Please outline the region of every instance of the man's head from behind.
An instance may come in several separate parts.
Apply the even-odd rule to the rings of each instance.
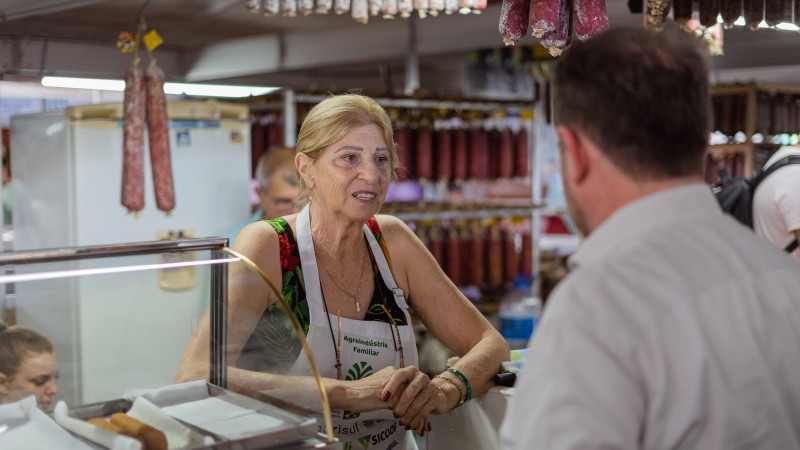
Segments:
[[[296,170],[294,164],[294,150],[283,147],[276,147],[270,149],[259,158],[256,170],[256,177],[258,181],[258,192],[261,206],[264,212],[263,219],[269,219],[279,217],[297,212],[297,203],[299,191]]]
[[[691,176],[702,172],[703,156],[707,145],[711,118],[707,55],[699,39],[675,27],[667,27],[660,32],[641,28],[623,28],[611,29],[580,45],[573,46],[561,58],[556,66],[554,80],[554,117],[557,125],[563,125],[584,132],[621,171],[636,180],[648,180]]]

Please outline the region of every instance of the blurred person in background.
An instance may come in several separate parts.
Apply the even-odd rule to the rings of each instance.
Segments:
[[[56,381],[58,377],[58,365],[52,343],[48,338],[41,334],[28,328],[17,326],[7,326],[4,322],[0,322],[0,403],[8,403],[15,402],[32,395],[36,397],[37,403],[40,409],[45,410],[52,408],[54,399],[58,392]]]
[[[500,432],[503,449],[799,449],[800,441],[800,265],[723,212],[703,177],[703,163],[711,129],[711,111],[708,54],[699,39],[674,25],[659,31],[640,28],[613,28],[567,50],[556,63],[553,80],[554,121],[560,140],[563,179],[568,209],[585,240],[570,258],[571,273],[556,287],[531,340],[525,366],[515,386]]]
[[[774,246],[791,254],[796,261],[800,262],[800,205],[800,164],[794,163],[784,167],[780,167],[762,181],[757,187],[753,196],[753,222],[755,233],[769,240]],[[780,160],[789,157],[800,160],[800,146],[786,146],[778,150],[765,164],[763,171]]]
[[[296,213],[299,190],[294,160],[294,150],[286,147],[272,147],[262,154],[258,161],[255,174],[257,183],[256,190],[259,200],[259,208],[245,221],[223,232],[221,236],[229,238],[229,246],[233,247],[235,239],[245,226],[260,220],[271,219],[291,214]]]

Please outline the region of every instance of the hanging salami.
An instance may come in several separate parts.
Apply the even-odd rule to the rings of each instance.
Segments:
[[[679,23],[684,24],[691,19],[692,11],[692,0],[673,0],[673,19]]]
[[[369,14],[374,17],[379,15],[381,13],[382,5],[383,4],[382,0],[368,0]]]
[[[769,26],[773,27],[787,20],[784,0],[765,0],[765,6],[764,19]]]
[[[334,8],[334,12],[338,15],[340,15],[346,13],[350,11],[350,1],[348,0],[333,0]]]
[[[452,176],[452,147],[450,130],[444,128],[437,131],[436,160],[436,169],[437,179],[448,181]]]
[[[316,14],[328,14],[333,8],[333,0],[317,0],[316,5]],[[273,1],[279,1],[277,0],[271,0]]]
[[[532,274],[532,253],[533,247],[532,236],[530,228],[530,221],[526,221],[526,225],[522,234],[522,244],[520,262],[520,271],[524,274]]]
[[[314,0],[298,0],[298,9],[300,13],[306,16],[310,15],[314,10]]]
[[[518,273],[519,269],[518,260],[518,253],[516,252],[515,235],[516,234],[510,225],[503,233],[503,244],[504,248],[503,252],[504,260],[504,282],[512,282],[514,278]]]
[[[514,149],[513,136],[508,127],[500,131],[498,154],[498,173],[500,177],[506,178],[510,178],[514,176]]]
[[[487,256],[486,260],[487,264],[486,271],[488,284],[492,286],[498,286],[503,284],[503,244],[501,232],[497,225],[492,225],[489,230],[488,235]]]
[[[168,213],[175,207],[175,199],[170,154],[169,131],[166,98],[164,91],[165,75],[153,58],[148,67],[146,76],[147,108],[147,119],[151,162],[156,202],[158,209]]]
[[[742,0],[721,0],[720,11],[724,28],[729,29],[733,27],[733,23],[742,15],[742,8],[743,4]]]
[[[573,24],[572,11],[572,4],[571,0],[559,0],[558,18],[555,28],[546,32],[539,38],[540,44],[546,48],[553,57],[558,56],[571,44]]]
[[[501,8],[499,26],[499,32],[503,39],[504,45],[514,45],[515,42],[523,37],[527,33],[530,10],[530,4],[529,0],[503,0]]]
[[[576,37],[580,40],[585,40],[607,29],[609,26],[606,10],[606,0],[575,0],[572,6],[573,10],[573,21]],[[710,0],[717,2],[718,0]]]
[[[646,0],[644,4],[645,9],[645,24],[648,26],[652,26],[659,29],[663,26],[669,14],[671,7],[671,0]]]
[[[472,233],[471,248],[469,254],[470,257],[468,261],[470,272],[469,279],[470,283],[479,286],[485,284],[485,270],[484,266],[486,242],[486,231],[483,225],[476,223],[473,227]]]
[[[531,34],[540,39],[545,33],[554,31],[558,27],[559,21],[559,17],[561,6],[561,0],[532,0],[530,5],[529,14],[529,24],[532,30]]]
[[[442,237],[442,233],[438,226],[434,226],[429,229],[428,234],[428,247],[432,255],[442,269],[446,272],[446,268],[444,254],[444,243]]]
[[[398,125],[395,131],[395,137],[396,149],[399,161],[399,165],[396,172],[399,181],[403,181],[411,177],[412,161],[413,160],[410,147],[410,136],[411,130],[403,125]]]
[[[764,19],[764,0],[744,0],[743,7],[743,12],[746,25],[750,27],[753,31],[758,28],[758,24]]]
[[[699,2],[699,21],[702,26],[707,27],[711,27],[717,23],[717,18],[720,13],[720,0],[707,0]]]
[[[415,176],[422,182],[432,180],[433,176],[433,152],[432,133],[431,128],[427,125],[423,123],[416,131],[416,167]]]
[[[470,166],[469,174],[471,179],[486,179],[488,176],[489,160],[489,136],[485,129],[479,128],[472,128],[470,135]]]
[[[284,16],[289,17],[295,17],[298,7],[297,0],[281,0],[281,11]]]
[[[357,22],[363,24],[367,24],[369,17],[368,4],[368,0],[352,0],[351,11],[351,17]]]
[[[271,17],[277,15],[280,11],[280,0],[265,0],[263,8],[263,12],[265,17]]]
[[[144,154],[145,112],[145,87],[144,74],[139,65],[140,59],[136,56],[127,73],[123,105],[123,157],[121,203],[129,212],[136,213],[144,208]]]
[[[515,155],[515,175],[518,177],[529,177],[529,150],[528,133],[526,128],[522,127],[517,134],[516,138]]]
[[[469,175],[468,153],[467,134],[466,130],[462,128],[457,128],[453,130],[453,175],[456,181],[459,182],[467,179]]]
[[[452,225],[449,230],[446,248],[446,255],[447,261],[446,265],[447,269],[447,275],[455,285],[462,285],[462,268],[461,239],[458,227]]]

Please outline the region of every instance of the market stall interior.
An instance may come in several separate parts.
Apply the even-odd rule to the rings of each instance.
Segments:
[[[567,272],[565,258],[579,242],[568,217],[560,187],[558,153],[549,107],[549,69],[560,51],[606,26],[557,30],[559,9],[593,7],[607,26],[659,26],[666,14],[707,38],[712,47],[714,127],[706,164],[706,182],[717,185],[727,176],[753,174],[780,145],[798,143],[800,132],[800,66],[795,55],[800,42],[798,1],[622,0],[380,0],[4,0],[0,2],[0,125],[3,129],[4,169],[11,165],[13,221],[4,217],[4,248],[35,253],[43,249],[91,248],[157,240],[156,250],[133,258],[99,262],[66,260],[53,267],[4,266],[0,319],[41,328],[51,336],[62,364],[61,397],[72,405],[116,401],[127,387],[153,389],[170,384],[180,356],[200,317],[227,281],[217,270],[237,262],[216,254],[225,243],[215,240],[213,250],[179,248],[183,238],[215,236],[249,217],[256,161],[273,146],[294,146],[299,125],[310,108],[331,93],[357,91],[372,95],[392,117],[402,168],[382,210],[407,222],[448,276],[509,341],[524,347],[549,292]],[[451,353],[417,325],[421,369],[431,374],[442,372]],[[46,97],[54,91],[36,91],[46,78],[92,79],[83,96]],[[488,413],[489,433],[501,422],[507,393],[493,390],[478,401]],[[551,4],[550,29],[528,21],[528,8]],[[101,80],[110,80],[117,92],[125,89],[140,81],[137,102],[123,102],[122,91],[106,96]],[[63,271],[73,275],[25,284],[13,277]],[[429,443],[429,448],[474,448],[443,432],[449,447]],[[198,85],[231,87],[199,99]],[[117,266],[135,264],[148,269],[115,276]],[[734,5],[733,14],[720,9],[719,24],[712,6]],[[103,272],[103,277],[84,276],[83,269]],[[137,123],[126,106],[134,105]],[[209,390],[204,396],[229,395]],[[511,308],[532,301],[528,308]]]

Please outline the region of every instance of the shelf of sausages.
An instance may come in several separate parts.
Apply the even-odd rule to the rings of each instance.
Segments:
[[[514,277],[520,273],[530,274],[532,270],[532,253],[533,245],[531,232],[530,219],[525,217],[507,217],[505,218],[479,219],[448,221],[422,221],[411,224],[418,236],[454,284],[462,287],[471,286],[476,287],[482,292],[482,300],[492,300],[493,295],[504,290],[506,285],[512,282]]]
[[[457,116],[444,119],[409,121],[402,119],[396,122],[395,136],[400,164],[398,180],[402,182],[408,180],[420,183],[422,190],[422,199],[431,202],[443,202],[478,201],[491,198],[513,202],[526,200],[530,204],[529,159],[529,142],[528,131],[518,118],[507,119],[491,117],[465,120]]]
[[[766,137],[782,134],[793,134],[800,133],[800,95],[760,91],[756,95],[755,128],[753,132]],[[713,129],[720,132],[729,137],[732,143],[736,133],[745,133],[747,129],[747,94],[739,95],[712,96],[713,114],[714,118]]]

